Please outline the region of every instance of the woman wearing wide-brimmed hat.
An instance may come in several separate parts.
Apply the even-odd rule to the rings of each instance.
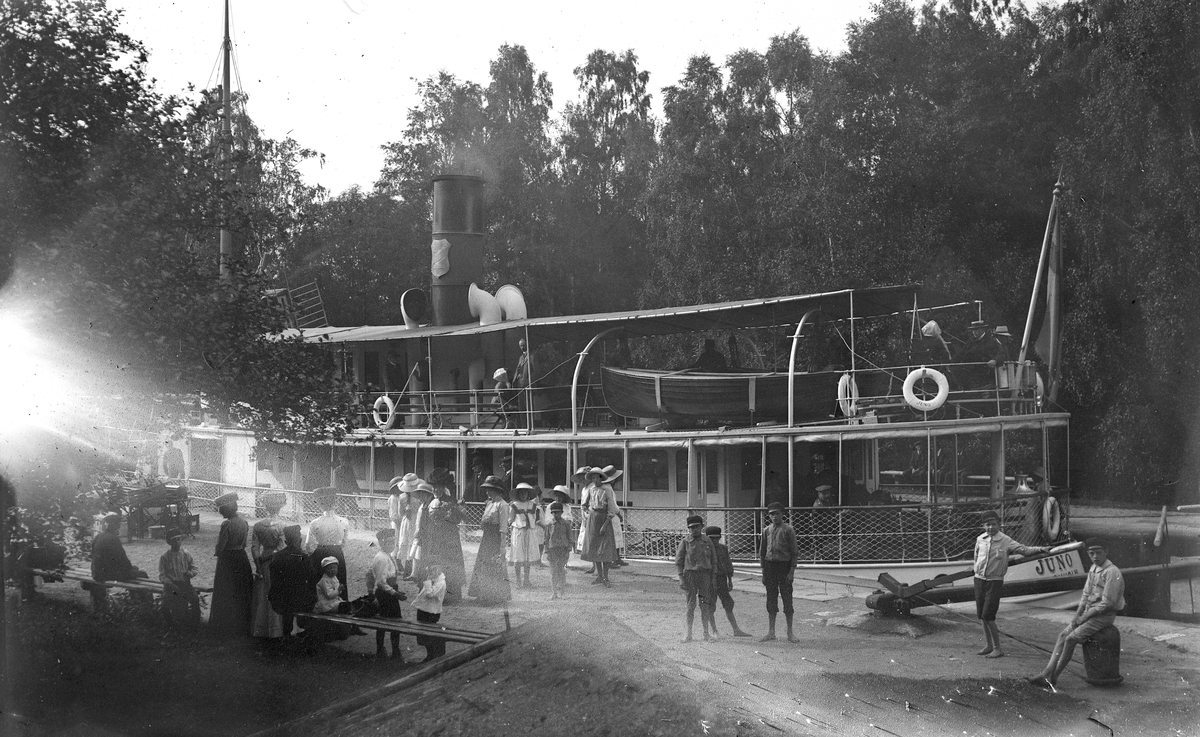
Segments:
[[[531,587],[530,570],[533,563],[540,560],[541,554],[540,548],[542,532],[540,526],[540,508],[534,496],[535,490],[529,483],[520,482],[513,489],[513,500],[510,504],[512,537],[512,559],[518,585],[524,588]]]
[[[596,568],[596,577],[592,583],[609,586],[608,568],[619,559],[617,551],[614,527],[621,516],[611,482],[620,477],[623,472],[611,466],[603,467],[593,467],[588,470],[585,477],[589,485],[585,489],[587,517],[588,542],[582,554],[583,559],[594,563]]]
[[[285,525],[279,514],[287,500],[286,493],[279,491],[271,491],[261,495],[260,500],[267,517],[255,523],[251,531],[251,550],[255,571],[255,577],[252,594],[252,613],[251,633],[254,637],[265,638],[272,643],[278,643],[284,635],[282,617],[272,609],[268,597],[271,584],[270,563],[274,555],[286,546],[284,535]]]
[[[209,623],[211,629],[220,632],[245,636],[250,633],[251,593],[253,578],[250,563],[245,551],[249,530],[249,523],[238,515],[238,492],[230,492],[215,499],[214,504],[225,519],[221,525],[215,551],[217,560],[211,604]]]
[[[589,488],[587,480],[587,473],[591,466],[580,466],[570,478],[571,483],[580,487],[580,506],[582,517],[580,529],[576,541],[576,552],[581,555],[587,547],[588,539],[587,510],[587,493]],[[593,570],[588,572],[594,572],[594,565]]]
[[[420,504],[413,495],[420,481],[415,473],[408,473],[392,479],[389,483],[390,494],[389,501],[389,516],[393,529],[396,533],[396,541],[393,554],[400,576],[407,577],[412,574],[412,561],[415,533]]]
[[[463,587],[466,583],[465,566],[459,527],[464,516],[449,489],[452,480],[448,471],[443,468],[435,468],[429,475],[429,481],[418,484],[418,493],[429,495],[419,518],[416,534],[417,560],[416,567],[434,562],[440,567],[446,578],[445,603],[455,603],[461,599]]]
[[[506,535],[509,523],[510,507],[504,499],[503,481],[495,476],[489,476],[480,486],[489,496],[481,521],[482,537],[473,571],[468,594],[484,604],[495,604],[510,600],[511,592],[505,560]]]

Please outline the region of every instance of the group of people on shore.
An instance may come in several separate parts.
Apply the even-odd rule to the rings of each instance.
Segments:
[[[716,638],[715,608],[718,601],[723,606],[735,637],[750,637],[741,630],[733,613],[733,567],[727,546],[720,543],[722,528],[706,525],[702,516],[693,514],[686,519],[689,535],[680,542],[675,559],[680,586],[685,593],[686,610],[684,642],[692,642],[695,612],[700,609],[704,641]],[[1119,569],[1109,561],[1105,541],[1093,537],[1083,544],[1092,563],[1076,612],[1069,625],[1060,632],[1048,662],[1041,672],[1026,679],[1035,686],[1053,687],[1073,657],[1074,649],[1114,623],[1115,617],[1125,608],[1124,581]],[[1032,556],[1051,552],[1050,546],[1024,546],[1001,532],[1001,517],[990,509],[980,515],[983,532],[976,538],[973,567],[976,610],[984,630],[986,643],[977,655],[992,659],[1004,657],[1000,634],[996,621],[1004,578],[1008,568],[1010,555]],[[777,501],[768,505],[769,524],[760,533],[758,554],[768,617],[768,631],[759,641],[776,640],[776,621],[781,601],[785,616],[788,642],[799,643],[794,631],[793,584],[798,555],[795,531],[784,519],[784,506]]]
[[[565,596],[566,566],[573,549],[594,566],[594,583],[609,586],[608,570],[619,559],[616,533],[622,515],[611,483],[622,475],[618,469],[584,466],[571,477],[580,486],[583,517],[578,540],[574,531],[571,488],[556,485],[550,499],[541,499],[532,485],[520,481],[510,489],[500,476],[488,476],[479,486],[489,495],[481,521],[482,536],[469,586],[466,579],[459,523],[463,518],[447,469],[433,469],[427,482],[410,473],[391,480],[390,527],[376,532],[378,549],[365,575],[368,603],[379,617],[401,617],[400,580],[412,580],[420,586],[414,602],[418,622],[438,623],[444,605],[460,601],[464,591],[483,606],[511,600],[508,566],[513,566],[517,586],[530,587],[530,568],[550,563],[553,600]],[[238,514],[238,495],[230,492],[214,501],[224,519],[215,550],[217,561],[209,623],[213,630],[281,642],[293,633],[297,614],[350,612],[343,546],[349,533],[349,522],[335,512],[336,492],[331,486],[314,494],[323,513],[309,523],[306,537],[300,525],[284,523],[279,514],[288,497],[282,492],[267,492],[260,497],[267,516],[252,526]],[[678,545],[675,562],[686,605],[686,642],[692,641],[695,612],[699,608],[704,640],[716,638],[715,608],[721,603],[735,637],[749,637],[734,617],[732,560],[719,527],[706,525],[702,516],[687,517],[688,535]],[[1092,538],[1085,545],[1092,564],[1073,622],[1061,632],[1045,669],[1027,680],[1036,685],[1053,686],[1071,660],[1075,647],[1110,625],[1125,605],[1123,577],[1109,559],[1104,541]],[[1049,553],[1050,547],[1021,545],[1001,531],[1001,517],[991,510],[981,513],[982,534],[976,538],[973,568],[977,615],[983,626],[986,644],[977,654],[991,659],[1004,656],[996,619],[1010,554],[1028,556]],[[769,521],[760,534],[758,550],[769,628],[762,641],[776,640],[776,619],[782,603],[788,642],[799,642],[794,630],[793,582],[798,558],[797,534],[784,520],[785,506],[778,501],[768,504]],[[166,535],[169,548],[159,560],[159,579],[164,588],[163,611],[171,624],[193,627],[200,623],[200,600],[192,581],[198,572],[191,554],[182,549],[182,532],[171,528]],[[110,513],[93,541],[92,575],[97,581],[146,579],[149,575],[130,564],[117,536],[120,517]],[[314,633],[326,640],[366,633],[347,626],[318,623]],[[444,640],[418,637],[430,660],[445,653]],[[98,610],[106,600],[103,587],[91,588]],[[401,659],[397,633],[391,633],[392,657]],[[384,630],[377,630],[377,655],[384,656]]]

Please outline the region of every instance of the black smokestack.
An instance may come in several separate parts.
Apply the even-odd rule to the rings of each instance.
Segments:
[[[484,259],[483,249],[484,231],[483,194],[484,179],[470,175],[440,175],[433,179],[434,190],[432,228],[431,302],[433,324],[437,326],[458,325],[473,322],[468,303],[469,285],[481,281]]]

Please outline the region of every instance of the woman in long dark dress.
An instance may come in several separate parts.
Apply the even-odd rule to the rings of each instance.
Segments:
[[[215,552],[217,559],[211,605],[209,624],[214,631],[231,634],[250,635],[251,607],[251,596],[253,577],[249,559],[245,550],[249,532],[249,524],[237,514],[238,495],[235,491],[217,498],[214,503],[225,520],[221,525]]]
[[[503,497],[502,481],[497,476],[489,476],[480,486],[488,495],[488,501],[481,520],[482,538],[474,568],[468,594],[483,604],[497,604],[511,599],[511,590],[505,560],[506,535],[509,522],[509,507]]]
[[[446,578],[445,603],[452,604],[461,600],[463,587],[467,584],[463,551],[459,525],[463,520],[463,514],[453,489],[454,481],[447,469],[439,467],[431,471],[428,483],[432,489],[435,500],[439,501],[439,513],[430,517],[432,559],[428,561],[438,564]]]

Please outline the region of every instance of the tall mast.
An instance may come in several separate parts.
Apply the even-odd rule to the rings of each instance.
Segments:
[[[223,50],[222,117],[220,147],[220,184],[223,188],[231,168],[232,150],[231,111],[231,41],[229,32],[230,22],[230,7],[229,0],[225,0],[224,9],[224,31]],[[220,231],[220,254],[219,273],[221,278],[227,280],[231,277],[230,266],[233,259],[233,243],[232,234],[228,227],[228,207],[223,205],[222,224]]]

